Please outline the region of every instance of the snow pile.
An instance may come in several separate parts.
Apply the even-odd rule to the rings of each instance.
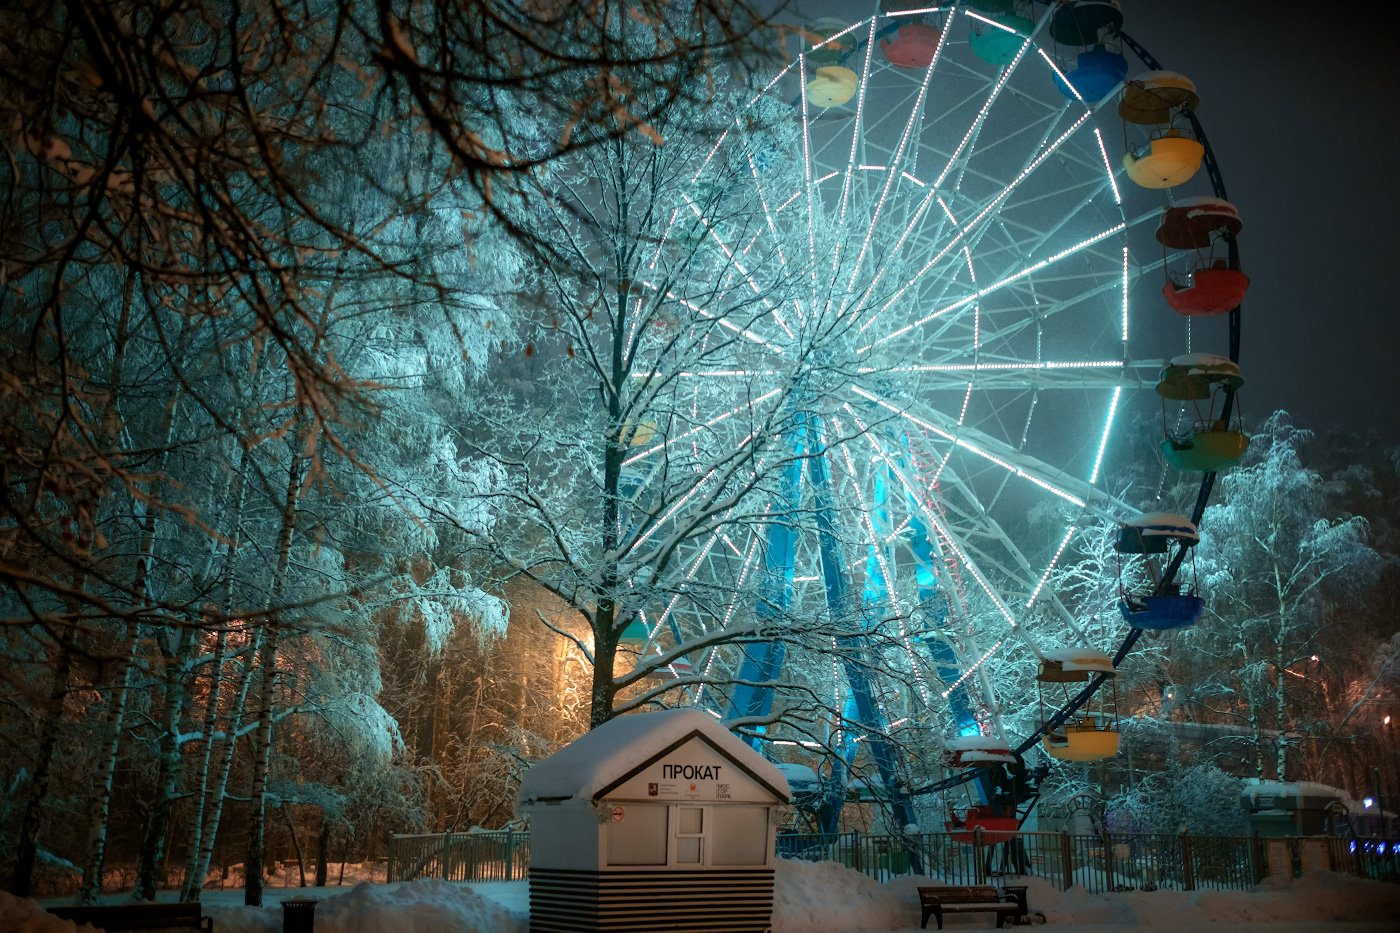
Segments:
[[[69,921],[58,918],[48,913],[34,900],[20,898],[4,891],[0,891],[0,930],[9,933],[94,933],[94,928],[86,924],[79,926]]]
[[[807,862],[796,860],[778,859],[776,863],[775,899],[772,933],[860,933],[866,931],[899,929],[908,926],[912,910],[913,922],[917,925],[917,896],[912,908],[901,898],[891,896],[889,887],[835,862]]]
[[[1080,886],[1064,892],[1042,878],[1006,879],[1006,883],[1025,883],[1029,909],[1044,914],[1054,930],[1064,933],[1107,933],[1135,929],[1248,931],[1253,929],[1313,933],[1330,923],[1367,924],[1357,930],[1390,930],[1400,909],[1400,886],[1321,871],[1297,881],[1267,881],[1255,891],[1142,891],[1092,895]],[[324,897],[315,908],[315,933],[528,933],[528,883],[523,881],[469,885],[426,879],[392,884],[361,884],[341,894],[330,889],[289,889],[268,891],[270,897]],[[907,875],[882,884],[838,863],[777,860],[773,933],[917,933],[919,914],[916,887],[940,882]],[[235,907],[236,892],[216,892],[203,898],[204,913],[214,919],[217,933],[281,933],[283,909]],[[43,913],[37,905],[0,892],[0,931],[22,933],[93,933],[91,926],[79,927]],[[991,928],[990,916],[977,914],[947,918],[947,929]]]
[[[1051,924],[1107,925],[1117,927],[1176,927],[1215,923],[1252,923],[1271,924],[1332,921],[1337,922],[1390,921],[1400,909],[1400,886],[1327,872],[1318,872],[1311,876],[1290,882],[1267,880],[1254,891],[1140,891],[1094,895],[1077,886],[1063,892],[1044,879],[1030,878],[1020,880],[1027,885],[1029,908],[1044,913]],[[886,887],[892,890],[905,884],[913,902],[918,902],[914,889],[921,879],[899,879]]]
[[[1051,925],[1074,928],[1095,926],[1116,930],[1147,927],[1190,928],[1212,924],[1289,924],[1335,922],[1391,922],[1400,908],[1400,886],[1324,872],[1305,880],[1262,884],[1257,891],[1162,891],[1091,894],[1080,886],[1064,892],[1042,878],[1007,879],[1007,883],[1025,883],[1029,909],[1043,913]],[[880,933],[918,929],[919,911],[916,887],[939,884],[929,878],[901,877],[883,885],[834,862],[813,863],[779,860],[773,933]],[[950,917],[945,925],[956,929],[961,920],[987,919],[974,914],[968,918]]]
[[[433,879],[424,879],[400,884],[378,885],[363,882],[347,892],[318,902],[314,916],[316,933],[528,933],[528,915],[508,908],[465,885]],[[211,905],[204,908],[219,933],[281,933],[283,910],[277,908],[216,907]]]

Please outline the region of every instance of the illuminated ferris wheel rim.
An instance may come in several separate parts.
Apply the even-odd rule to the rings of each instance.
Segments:
[[[1150,385],[1160,364],[1132,362],[1127,355],[1129,268],[1126,240],[1128,230],[1160,216],[1154,209],[1128,220],[1122,218],[1070,247],[1036,261],[1035,269],[1019,269],[1011,274],[926,307],[924,314],[895,334],[876,330],[874,339],[855,348],[857,357],[874,352],[876,348],[1020,283],[1061,260],[1096,248],[1104,241],[1123,243],[1118,282],[1098,283],[1097,292],[1121,291],[1121,334],[1124,349],[1116,358],[1086,359],[1020,358],[1010,355],[977,354],[975,359],[960,358],[955,347],[944,347],[940,355],[892,367],[868,366],[862,372],[872,374],[906,373],[919,376],[922,388],[967,389],[970,397],[973,385],[986,391],[1004,390],[1037,393],[1043,391],[1097,389],[1111,391],[1111,400],[1090,475],[1078,478],[1035,458],[1026,456],[1014,445],[918,399],[874,392],[858,381],[849,385],[840,402],[846,417],[857,418],[853,405],[884,408],[902,424],[912,424],[945,442],[951,448],[944,465],[955,450],[1001,469],[1005,474],[1030,483],[1085,512],[1108,514],[1120,519],[1137,514],[1135,509],[1108,496],[1095,486],[1122,389]],[[899,161],[900,144],[882,147],[883,161],[858,159],[856,153],[865,89],[871,75],[873,44],[877,23],[920,12],[948,12],[950,7],[878,15],[854,24],[849,29],[812,46],[749,102],[754,104],[796,68],[804,68],[803,57],[820,46],[863,28],[867,30],[860,96],[855,113],[847,117],[853,124],[851,153],[845,165],[820,169],[811,160],[811,124],[804,99],[802,110],[805,185],[774,200],[778,213],[794,205],[800,210],[806,201],[808,219],[812,216],[811,203],[820,201],[827,189],[839,190],[840,211],[850,211],[850,193],[861,179],[885,176],[884,192],[877,204],[881,210],[890,191],[920,192],[926,199],[949,174],[965,145],[956,147],[947,163],[935,174],[905,171]],[[951,246],[944,235],[938,258],[945,258],[960,242],[973,240],[969,232],[984,221],[989,230],[1008,191],[1017,188],[1082,128],[1088,125],[1095,109],[1081,101],[1060,104],[1061,109],[1082,111],[1070,130],[1055,138],[1032,165],[978,210],[974,204],[965,230],[946,203],[940,205],[956,233]],[[994,95],[1009,87],[1008,97],[1017,91],[1007,80],[1025,58],[1032,56],[1063,79],[1052,58],[1034,43],[1034,33],[1010,67],[1004,71],[994,86]],[[1072,524],[1042,574],[1023,566],[1017,574],[1030,590],[1030,602],[1034,602],[1059,555],[1063,553],[1076,529]],[[683,375],[705,380],[751,377],[769,372],[776,377],[784,371],[777,367],[767,372],[761,368],[695,370]],[[1098,155],[1105,174],[1104,190],[1111,191],[1116,204],[1123,202],[1100,130],[1093,126]],[[773,354],[774,362],[782,362],[780,327],[767,334],[753,331],[745,335],[752,346]],[[1014,630],[1017,625],[1006,600],[992,586],[982,585]],[[859,247],[851,246],[859,256],[849,282],[856,283],[871,235],[867,233]],[[1238,357],[1238,309],[1231,314],[1231,358]],[[1202,481],[1197,514],[1208,496],[1213,474],[1207,474]],[[911,242],[927,246],[938,244],[938,236],[917,236],[905,231]],[[670,439],[632,456],[634,463],[675,441]],[[1125,42],[1152,68],[1157,64],[1126,36]],[[1118,660],[1129,650],[1137,635],[1134,629],[1119,648]],[[977,564],[967,551],[959,554],[963,562],[975,575]],[[946,529],[939,529],[940,538],[956,547],[957,536]],[[882,69],[911,84],[910,76],[886,66]],[[953,6],[950,16],[961,12],[975,19],[985,19],[963,8]],[[1161,265],[1154,261],[1137,266],[1144,271]],[[752,165],[756,185],[763,186],[758,171]],[[773,216],[765,198],[765,211],[772,226]],[[715,231],[722,249],[733,251]],[[876,317],[872,314],[862,330],[871,328]],[[1073,712],[1073,703],[1059,712],[1066,716]],[[881,456],[877,442],[870,442],[876,457]],[[878,208],[869,228],[873,231],[880,212]],[[943,30],[939,52],[951,29]],[[1079,158],[1080,166],[1091,164],[1094,160]],[[1036,741],[1038,734],[1027,740],[1023,749]],[[970,127],[962,143],[975,134]],[[932,76],[938,60],[927,69]],[[711,156],[724,144],[721,138]],[[1218,182],[1218,172],[1212,171],[1212,178]],[[956,470],[948,475],[956,482]]]

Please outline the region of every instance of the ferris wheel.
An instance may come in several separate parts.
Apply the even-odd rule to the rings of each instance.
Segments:
[[[740,220],[686,199],[739,286],[751,289],[759,312],[733,328],[733,355],[684,374],[696,403],[695,422],[714,433],[733,420],[736,445],[763,405],[789,405],[785,473],[747,537],[718,535],[696,544],[682,564],[699,586],[737,594],[727,613],[687,621],[678,603],[652,612],[637,638],[642,651],[657,651],[743,615],[856,612],[871,635],[805,660],[778,639],[708,647],[672,665],[677,672],[726,673],[734,686],[693,688],[690,699],[733,719],[768,717],[793,679],[843,713],[823,737],[766,732],[753,741],[821,745],[831,752],[825,785],[840,790],[861,754],[886,788],[947,787],[1071,728],[1102,734],[1073,717],[1148,625],[1140,615],[1091,632],[1051,584],[1058,563],[1092,527],[1139,520],[1137,509],[1117,499],[1103,467],[1128,393],[1157,390],[1166,403],[1208,408],[1198,453],[1212,430],[1243,437],[1231,420],[1239,376],[1215,380],[1190,358],[1162,362],[1211,339],[1222,340],[1216,371],[1238,357],[1238,292],[1193,315],[1195,333],[1175,347],[1144,347],[1138,337],[1140,316],[1172,316],[1176,304],[1141,307],[1134,297],[1143,276],[1162,275],[1172,296],[1193,290],[1192,265],[1238,269],[1235,220],[1211,222],[1230,210],[1194,114],[1194,85],[1157,64],[1123,33],[1116,1],[1046,4],[983,1],[938,5],[887,2],[869,19],[804,27],[792,60],[736,105],[736,117],[694,176],[697,192],[724,166],[758,213]],[[1191,461],[1192,436],[1173,410],[1167,461],[1202,475],[1195,518],[1229,457]],[[1204,161],[1215,187],[1214,212],[1180,201]],[[646,436],[628,459],[644,471],[675,442]],[[810,356],[806,392],[777,391],[800,350]],[[1046,680],[1075,687],[1049,706],[1024,704]],[[1192,234],[1152,238],[1170,207]],[[906,792],[893,801],[901,825],[919,821]],[[1153,585],[1170,591],[1181,559],[1168,560]],[[1229,332],[1205,334],[1213,313],[1229,319]],[[1124,45],[1149,71],[1130,79]],[[907,749],[929,748],[928,763],[910,764]]]

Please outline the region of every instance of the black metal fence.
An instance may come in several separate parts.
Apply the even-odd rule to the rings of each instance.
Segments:
[[[423,835],[394,835],[389,838],[387,880],[391,882],[412,880],[416,878],[437,878],[453,881],[508,881],[526,879],[529,868],[529,833],[503,831],[499,832],[454,833]]]
[[[985,883],[991,878],[1010,876],[1041,877],[1064,889],[1078,884],[1092,892],[1143,890],[1249,889],[1265,875],[1264,855],[1255,840],[1248,837],[1207,837],[1180,835],[1125,835],[1083,836],[1061,833],[1021,832],[1004,841],[990,842],[978,831],[969,842],[945,833],[923,834],[905,837],[871,836],[854,833],[831,835],[783,835],[778,840],[778,855],[791,858],[837,861],[879,879],[915,873],[955,884]]]
[[[921,875],[954,884],[976,884],[1007,876],[1040,877],[1063,889],[1078,885],[1094,893],[1137,890],[1248,890],[1269,873],[1297,876],[1322,869],[1400,883],[1400,841],[1335,839],[1327,837],[1267,839],[1255,837],[1142,834],[1075,835],[1049,832],[1023,832],[992,842],[979,830],[969,838],[945,833],[891,836],[850,833],[828,834],[779,834],[776,851],[780,857],[813,861],[836,861],[880,881],[903,875]],[[529,833],[505,831],[392,836],[389,843],[388,881],[403,881],[426,876],[458,881],[522,880],[529,875]]]

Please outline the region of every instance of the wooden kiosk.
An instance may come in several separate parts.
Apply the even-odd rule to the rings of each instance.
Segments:
[[[791,791],[781,772],[706,713],[688,708],[624,716],[606,723],[530,769],[518,795],[518,812],[529,820],[531,845],[530,895],[531,933],[579,933],[583,931],[723,931],[727,933],[767,933],[771,929],[776,828]]]

